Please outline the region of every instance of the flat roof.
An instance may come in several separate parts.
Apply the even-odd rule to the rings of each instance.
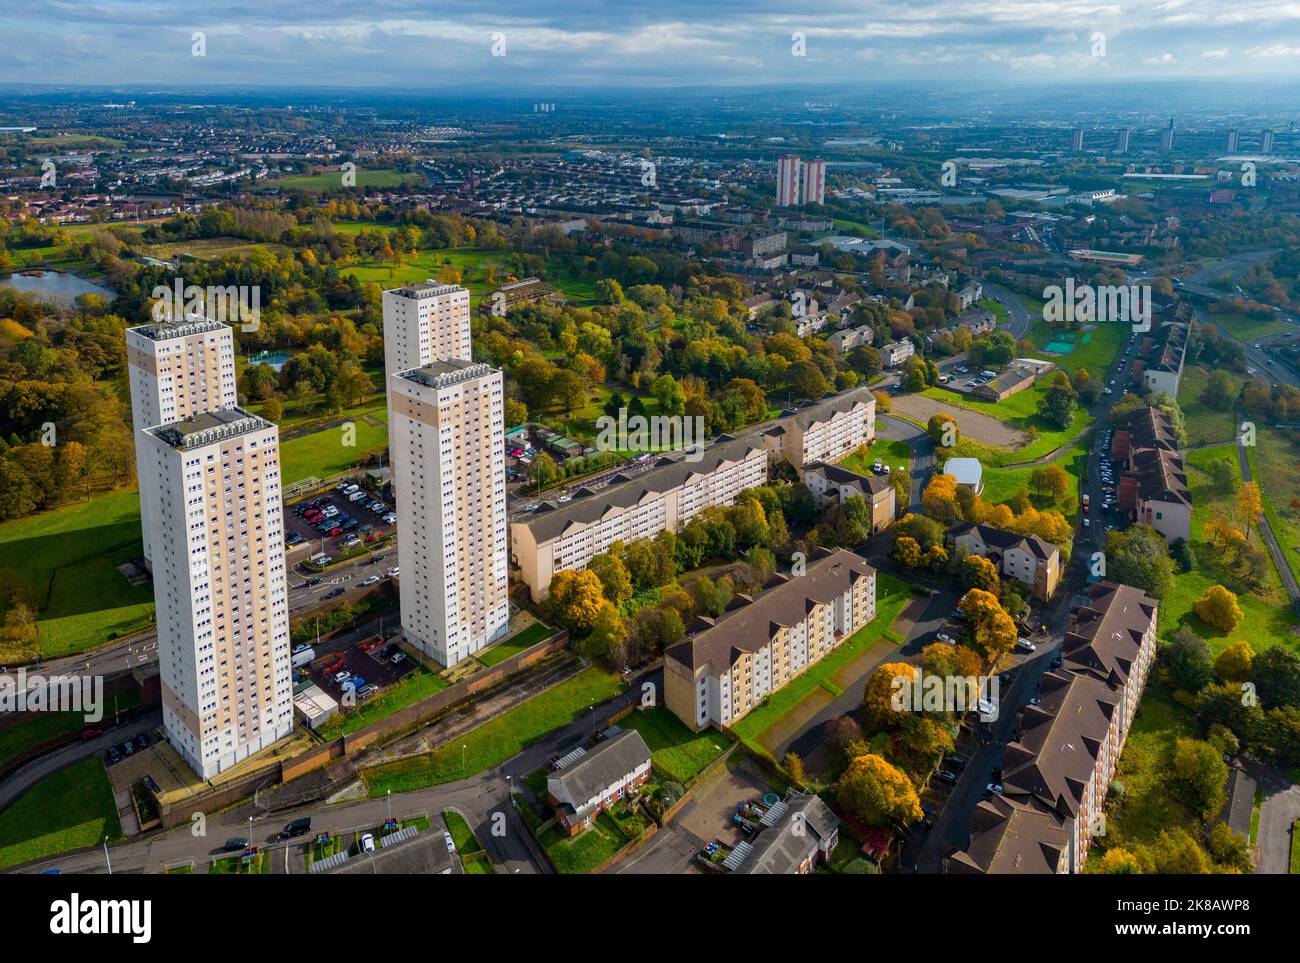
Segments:
[[[274,426],[271,422],[237,407],[205,412],[188,419],[148,429],[156,437],[178,449],[193,448],[227,438],[247,434]]]

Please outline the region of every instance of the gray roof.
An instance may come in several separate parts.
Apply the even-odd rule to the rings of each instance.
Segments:
[[[572,800],[585,801],[601,794],[609,787],[651,759],[651,753],[639,731],[627,728],[608,739],[562,770],[548,776],[548,791],[551,785],[561,785]]]
[[[839,819],[818,796],[801,794],[791,791],[783,802],[787,809],[773,826],[760,831],[752,846],[752,851],[744,860],[737,872],[744,874],[794,874],[812,849],[821,841],[829,841],[839,829]]]
[[[179,449],[188,448],[272,427],[272,423],[237,407],[199,413],[188,419],[148,429],[153,434],[161,440]]]
[[[985,546],[1004,552],[1013,547],[1020,548],[1041,561],[1047,561],[1059,554],[1059,547],[1034,534],[1022,535],[980,523],[959,522],[948,529],[948,536],[954,539],[973,532]]]
[[[836,485],[849,485],[857,487],[865,495],[880,495],[892,487],[891,482],[884,476],[866,475],[855,472],[834,463],[817,463],[805,467],[805,475],[812,473],[819,473]]]
[[[586,525],[598,521],[612,508],[627,509],[637,504],[648,495],[658,495],[681,486],[692,476],[709,474],[725,463],[742,461],[756,450],[766,453],[765,442],[760,434],[749,434],[739,438],[724,436],[703,451],[702,457],[696,461],[687,461],[683,452],[662,458],[652,469],[641,473],[616,475],[614,483],[602,490],[586,494],[582,488],[571,502],[565,504],[545,503],[527,518],[514,523],[526,526],[539,544],[558,537],[572,524]]]
[[[868,404],[874,407],[875,398],[871,388],[863,386],[845,391],[805,405],[799,408],[783,411],[779,420],[784,423],[789,422],[797,424],[805,430],[814,425],[830,421],[837,415],[849,411],[858,404]]]
[[[954,854],[945,861],[946,872],[954,874],[1057,874],[1062,854],[1068,850],[1069,836],[1062,815],[1031,798],[1019,800],[996,794],[991,800],[982,801],[977,805],[972,819],[971,838],[965,850]]]
[[[1144,635],[1156,616],[1158,603],[1139,589],[1128,585],[1100,582],[1089,587],[1089,601],[1074,611],[1062,643],[1062,656],[1072,671],[1083,672],[1117,685],[1126,684],[1132,666],[1137,659]]]

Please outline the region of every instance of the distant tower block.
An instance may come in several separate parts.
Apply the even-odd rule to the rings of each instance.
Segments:
[[[778,206],[785,207],[795,206],[799,204],[800,186],[799,180],[801,163],[799,157],[792,155],[786,155],[778,159],[777,166],[777,189],[776,202]]]

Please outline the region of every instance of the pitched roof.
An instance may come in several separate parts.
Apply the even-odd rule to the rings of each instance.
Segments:
[[[1158,448],[1174,451],[1177,447],[1173,432],[1171,416],[1166,411],[1148,405],[1131,411],[1117,419],[1115,425],[1116,431],[1127,431],[1130,436],[1130,445],[1132,449],[1148,448]]]
[[[954,525],[948,530],[948,536],[953,539],[973,532],[984,545],[1003,553],[1012,548],[1018,548],[1035,558],[1046,562],[1055,556],[1059,556],[1059,547],[1034,534],[1022,535],[980,523],[961,522]]]
[[[1144,500],[1176,502],[1191,507],[1191,498],[1184,459],[1178,452],[1159,448],[1140,448],[1132,451],[1130,457],[1132,468],[1125,474],[1137,481],[1139,497]]]
[[[772,826],[761,830],[752,845],[752,850],[735,872],[743,874],[795,874],[816,841],[828,840],[838,831],[839,819],[819,797],[790,791],[783,802],[787,809]]]
[[[1089,601],[1073,611],[1062,645],[1062,659],[1074,671],[1083,672],[1115,684],[1126,684],[1132,664],[1137,660],[1144,635],[1156,617],[1157,602],[1135,587],[1101,581],[1089,587]]]
[[[651,759],[651,753],[639,731],[629,728],[604,741],[572,764],[548,777],[548,783],[562,786],[570,798],[581,802],[600,795],[609,787]]]
[[[659,495],[681,486],[694,476],[711,474],[724,464],[742,461],[756,451],[767,453],[762,435],[749,434],[738,439],[724,435],[714,444],[705,448],[699,460],[687,461],[685,452],[663,457],[649,470],[638,474],[620,473],[608,487],[593,493],[581,488],[572,501],[565,504],[546,502],[532,515],[513,523],[526,525],[539,544],[562,535],[571,524],[586,525],[601,520],[610,509],[627,509],[650,497]]]
[[[838,415],[851,411],[860,405],[870,405],[874,410],[875,398],[870,388],[865,386],[848,390],[835,395],[828,396],[818,401],[809,403],[799,408],[783,411],[779,420],[780,424],[794,423],[805,430],[818,424],[829,422]]]
[[[780,627],[791,627],[802,623],[815,603],[825,604],[842,595],[857,579],[874,575],[875,571],[862,557],[843,549],[819,549],[808,565],[804,575],[793,578],[779,573],[770,578],[764,592],[751,602],[746,596],[737,596],[739,603],[705,630],[667,650],[666,655],[692,670],[706,662],[719,672],[727,672],[742,653],[752,653],[766,646]]]
[[[966,849],[950,856],[946,863],[946,872],[954,874],[1030,874],[1057,873],[1062,855],[1069,849],[1069,834],[1062,814],[1030,797],[1014,799],[996,794],[991,800],[981,801],[977,806],[972,819],[971,837]]]
[[[814,473],[820,474],[835,485],[848,485],[856,487],[866,496],[882,495],[892,487],[891,483],[885,476],[866,475],[855,472],[834,463],[816,463],[805,467],[805,476]]]

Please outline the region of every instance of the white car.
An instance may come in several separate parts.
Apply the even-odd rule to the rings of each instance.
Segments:
[[[390,578],[395,578],[399,576],[400,572],[400,566],[396,566],[387,570],[386,575]]]
[[[1019,638],[1016,644],[1017,648],[1027,652],[1036,652],[1036,646],[1032,641],[1023,638]]]
[[[986,791],[993,793],[1001,793],[1003,790],[1002,784],[990,782],[986,787]]]
[[[449,832],[444,832],[444,838],[448,853],[455,854],[456,850],[453,838]]]
[[[1083,517],[1082,523],[1084,528],[1090,527],[1090,519],[1087,517]]]
[[[957,646],[957,641],[945,633],[939,632],[936,637],[937,641],[950,645]]]
[[[335,674],[333,678],[333,682],[338,685],[341,685],[352,678],[352,674],[346,669]]]
[[[376,584],[382,581],[381,577],[377,575],[372,575],[362,581],[362,586],[368,586]]]
[[[366,833],[361,836],[360,842],[361,850],[365,853],[374,852],[376,847],[374,838],[371,833]]]
[[[397,516],[395,512],[389,512],[383,516],[383,521],[390,525],[397,523]]]

